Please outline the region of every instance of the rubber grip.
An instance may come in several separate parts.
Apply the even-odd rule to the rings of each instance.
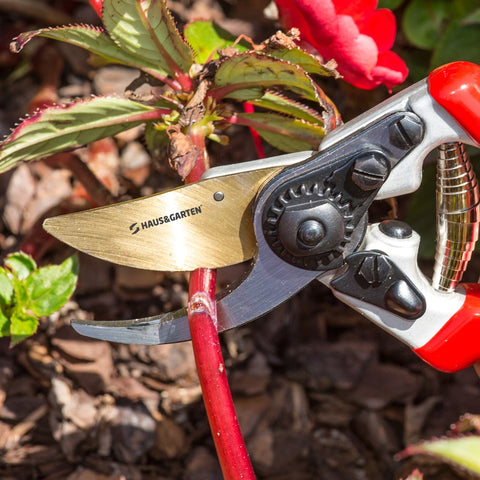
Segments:
[[[480,284],[460,284],[465,290],[466,296],[463,305],[437,333],[424,346],[412,350],[425,361],[437,369],[446,372],[454,372],[469,367],[480,360]]]
[[[428,78],[428,86],[430,95],[444,108],[450,113],[464,130],[480,145],[480,66],[469,62],[460,61],[444,65],[432,71]]]

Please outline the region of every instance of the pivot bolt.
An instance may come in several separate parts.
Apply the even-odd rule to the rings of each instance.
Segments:
[[[297,234],[297,241],[302,247],[311,248],[316,246],[322,241],[325,236],[325,229],[321,222],[313,219],[309,219],[301,223],[298,229]]]
[[[373,151],[361,154],[359,156],[355,161],[352,174],[352,180],[358,187],[365,191],[373,190],[379,188],[384,182],[388,176],[389,172],[389,168],[387,162],[381,153]]]
[[[390,142],[395,146],[403,150],[408,150],[420,143],[424,135],[424,126],[419,117],[409,114],[411,115],[406,115],[402,118],[394,122],[389,125],[389,134]]]

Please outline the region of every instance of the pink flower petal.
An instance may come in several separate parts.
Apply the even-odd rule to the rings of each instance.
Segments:
[[[338,64],[338,71],[345,77],[346,81],[351,81],[346,78],[351,77],[351,72],[355,72],[355,75],[361,75],[368,76],[370,72],[375,66],[377,62],[378,52],[376,45],[373,39],[365,35],[361,35],[355,23],[351,17],[347,16],[339,15],[338,20],[339,25],[342,35],[338,37],[334,43],[326,47],[316,45],[318,50],[325,60],[335,59]]]
[[[357,22],[360,32],[373,38],[377,45],[379,52],[385,52],[392,47],[395,39],[396,25],[396,21],[395,17],[391,11],[387,9],[381,9],[374,12],[360,21]]]
[[[280,23],[287,29],[294,27],[298,28],[302,34],[302,38],[312,44],[319,42],[325,43],[329,43],[337,37],[338,33],[338,28],[336,20],[336,12],[333,4],[331,0],[322,0],[318,2],[306,0],[275,0],[279,11]]]
[[[346,81],[360,88],[370,89],[382,84],[390,88],[404,80],[409,72],[405,64],[396,54],[390,51],[395,38],[396,28],[396,21],[392,11],[385,9],[376,10],[378,0],[275,0],[279,11],[280,21],[285,28],[297,27],[300,31],[302,41],[318,51],[325,60],[335,59],[338,64],[338,69]]]
[[[375,11],[378,1],[379,0],[333,0],[334,5],[337,13],[338,14],[348,15],[352,17],[357,21],[369,15]]]
[[[376,82],[386,85],[389,89],[403,82],[406,78],[408,74],[408,68],[404,61],[395,53],[390,51],[388,51],[379,55],[377,65],[372,71],[372,76]]]

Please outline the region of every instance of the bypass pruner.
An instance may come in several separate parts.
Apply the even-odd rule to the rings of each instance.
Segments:
[[[147,197],[87,211],[46,219],[44,226],[47,231],[74,247],[105,260],[144,269],[188,271],[201,267],[216,268],[251,260],[250,268],[243,277],[217,296],[218,329],[222,331],[244,324],[270,311],[316,279],[331,289],[335,296],[408,345],[425,361],[442,371],[456,371],[480,361],[480,285],[460,283],[478,236],[479,214],[479,189],[463,144],[480,147],[480,66],[465,62],[455,62],[436,69],[430,76],[328,134],[317,152],[304,152],[211,169],[199,182]],[[368,225],[368,210],[373,201],[414,192],[420,184],[424,159],[437,146],[437,245],[433,278],[429,280],[419,269],[417,259],[420,236],[404,223],[396,219]],[[81,334],[122,343],[159,344],[190,340],[186,308],[154,317],[119,321],[73,321],[74,328]]]

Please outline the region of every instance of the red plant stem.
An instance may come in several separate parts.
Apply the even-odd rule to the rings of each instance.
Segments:
[[[239,425],[229,387],[218,335],[215,293],[216,275],[215,270],[207,269],[198,269],[191,273],[189,289],[189,301],[188,312],[190,331],[198,375],[202,390],[207,415],[209,422],[219,461],[225,480],[254,480],[255,476]],[[208,166],[208,161],[203,133],[194,127],[190,133],[192,141],[198,149],[199,153],[194,168],[185,179],[186,183],[198,181]]]
[[[208,269],[198,269],[191,274],[190,282],[189,323],[197,369],[203,394],[206,411],[220,464],[225,480],[256,479],[239,426],[229,387],[217,331],[215,300],[215,271]]]
[[[265,158],[265,154],[261,138],[258,132],[251,127],[249,128],[257,153],[257,158],[261,159]],[[244,112],[249,113],[254,113],[254,105],[248,102],[244,102],[243,106]]]

